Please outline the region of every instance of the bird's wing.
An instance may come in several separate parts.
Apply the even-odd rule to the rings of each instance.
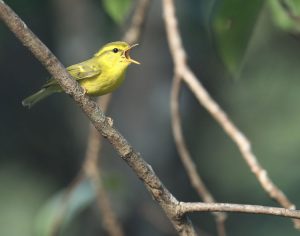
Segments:
[[[77,80],[85,79],[93,77],[98,75],[101,73],[101,69],[100,68],[94,60],[90,60],[77,64],[73,65],[67,68],[68,72]]]
[[[67,70],[74,79],[78,81],[79,80],[90,78],[101,74],[101,70],[97,63],[91,59],[77,64],[67,67]],[[42,87],[47,87],[54,84],[57,84],[56,80],[52,79],[51,79],[47,81],[47,83]]]

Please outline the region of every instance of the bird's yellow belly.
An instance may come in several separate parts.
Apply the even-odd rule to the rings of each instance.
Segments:
[[[91,78],[80,81],[80,85],[85,88],[87,94],[93,96],[98,96],[113,92],[113,91],[119,87],[124,80],[125,76],[123,72],[121,75],[106,76],[105,74],[101,74],[100,76],[93,78]]]

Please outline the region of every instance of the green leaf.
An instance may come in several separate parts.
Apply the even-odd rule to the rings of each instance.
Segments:
[[[245,1],[237,0],[225,0],[220,2],[216,8],[216,11],[212,23],[213,31],[218,52],[228,70],[234,77],[238,76],[245,52],[250,39],[260,11],[264,1],[260,0]]]
[[[273,20],[278,27],[282,29],[291,33],[299,33],[300,31],[300,1],[298,0],[269,0],[268,2],[272,12],[272,16]]]
[[[119,24],[122,23],[122,22],[129,12],[131,5],[132,0],[103,0],[103,4],[106,11],[109,15],[115,22]]]
[[[89,181],[83,181],[74,189],[69,197],[68,201],[66,201],[64,192],[68,190],[66,190],[56,194],[42,207],[36,219],[35,224],[35,235],[43,236],[47,236],[52,235],[53,231],[53,227],[56,227],[57,221],[62,220],[60,229],[65,227],[84,209],[92,203],[95,198],[95,194],[94,190]]]

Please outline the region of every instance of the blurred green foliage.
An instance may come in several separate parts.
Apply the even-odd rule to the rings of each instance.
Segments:
[[[283,30],[292,33],[299,33],[300,31],[300,1],[298,0],[269,0],[268,2],[271,8],[272,12],[273,19],[277,26],[281,28]]]
[[[77,217],[93,203],[94,203],[96,194],[92,183],[87,179],[83,179],[74,185],[71,191],[67,188],[54,194],[40,209],[38,213],[35,218],[35,222],[34,227],[35,235],[41,236],[45,236],[52,235],[53,230],[56,226],[56,230],[62,234],[65,235],[68,227],[73,227],[73,224]],[[103,187],[112,192],[123,195],[121,191],[126,191],[122,187],[122,180],[118,173],[112,173],[114,172],[108,174],[108,176],[103,177]]]
[[[107,13],[117,24],[121,24],[127,15],[128,15],[130,8],[132,4],[132,0],[101,0],[103,1],[103,5]]]
[[[264,1],[260,0],[245,1],[235,0],[227,0],[225,1],[221,1],[216,5],[212,23],[216,44],[221,58],[229,71],[234,77],[238,76],[247,47],[249,41],[256,23],[256,21]]]
[[[42,207],[37,215],[35,225],[35,235],[41,236],[45,236],[52,235],[54,227],[59,232],[63,232],[66,227],[72,222],[77,215],[89,205],[91,204],[95,197],[94,189],[89,181],[85,180],[76,185],[74,189],[69,193],[69,188],[56,194]]]

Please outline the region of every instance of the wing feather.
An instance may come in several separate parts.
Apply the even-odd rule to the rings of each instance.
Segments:
[[[101,74],[101,69],[93,59],[91,59],[77,64],[67,67],[67,70],[74,79],[78,81],[79,80],[91,78],[97,76]],[[47,87],[54,84],[57,84],[56,80],[52,79],[51,79],[47,81],[47,83],[42,87]]]

